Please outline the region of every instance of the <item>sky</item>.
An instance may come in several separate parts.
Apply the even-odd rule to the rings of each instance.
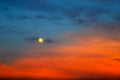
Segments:
[[[111,79],[115,80],[120,79],[120,68],[119,70],[120,64],[120,0],[0,0],[0,79],[4,78],[9,80],[12,79],[52,79],[78,79],[82,80]],[[44,39],[44,43],[39,43],[38,39],[41,37]]]

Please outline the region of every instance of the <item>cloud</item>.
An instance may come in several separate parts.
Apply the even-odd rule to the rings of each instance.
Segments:
[[[83,27],[81,32],[81,30],[77,31],[74,31],[67,34],[69,36],[75,38],[88,39],[91,38],[89,39],[96,38],[102,38],[104,40],[111,40],[115,41],[119,43],[120,39],[119,34],[120,36],[120,31],[119,24],[98,24],[96,25],[89,26],[87,27]]]
[[[28,19],[32,19],[32,17],[24,15],[20,16],[19,15],[19,19],[23,19],[21,20]]]
[[[111,24],[107,25],[109,24],[105,25],[107,24],[103,25],[105,24],[99,26],[99,24],[97,28],[96,26],[97,30],[98,32],[99,30],[98,34],[103,34],[104,37],[104,34],[106,38],[118,41],[120,41],[120,36],[119,38],[120,32],[120,27],[119,26],[120,24],[119,23],[117,24]]]
[[[54,17],[52,18],[48,18],[48,20],[63,20],[63,18],[58,17]]]
[[[40,15],[36,15],[35,18],[38,19],[42,19],[55,20],[63,20],[63,18],[59,17],[51,17],[51,18],[46,16]]]
[[[114,58],[113,60],[120,62],[120,58]]]
[[[80,10],[78,9],[78,10],[73,10],[74,13],[71,12],[68,12],[68,14],[67,15],[69,19],[71,20],[73,23],[77,25],[85,24],[84,25],[89,23],[89,24],[101,22],[100,21],[103,21],[101,19],[99,19],[100,15],[102,15],[105,14],[106,16],[109,15],[110,11],[109,9],[100,8],[98,7],[97,9],[96,7],[91,7],[90,5],[89,7],[85,7],[85,8],[83,6],[84,10]],[[82,18],[82,14],[85,18]],[[84,14],[84,15],[83,14]]]
[[[41,19],[46,19],[48,17],[40,15],[36,15],[36,17],[34,18]]]
[[[39,37],[30,37],[23,39],[27,42],[36,42],[34,43],[38,42]],[[44,43],[47,44],[54,44],[58,42],[59,41],[48,38],[44,38]]]
[[[66,45],[65,44],[50,46],[46,47],[42,46],[42,48],[29,48],[22,52],[23,57],[20,57],[13,60],[11,64],[8,65],[8,68],[5,68],[6,71],[10,69],[9,73],[8,71],[3,74],[3,71],[1,72],[0,73],[3,76],[7,77],[11,76],[20,78],[28,77],[28,78],[32,77],[33,78],[37,78],[41,79],[42,78],[46,78],[46,77],[51,79],[55,78],[62,79],[89,79],[87,80],[94,79],[108,79],[112,78],[114,79],[119,78],[120,71],[118,70],[119,66],[119,63],[116,63],[112,60],[113,56],[119,56],[119,48],[114,47],[117,46],[119,46],[119,44],[117,44],[113,41],[109,40],[106,41],[101,44],[101,42],[105,39],[99,35],[97,35],[97,40],[95,35],[95,37],[81,36],[84,34],[82,33],[80,37],[80,34],[76,36],[74,35],[70,35],[70,38],[73,38],[74,41],[77,41],[77,43]],[[84,37],[88,39],[88,41],[84,41]],[[28,40],[34,41],[34,39],[30,39]],[[3,69],[4,68],[0,68],[0,71],[3,70]],[[65,35],[67,38],[68,36],[67,34],[67,36]],[[4,64],[6,63],[4,62],[3,62]],[[111,64],[113,65],[108,65]],[[99,42],[100,40],[100,44]]]
[[[50,39],[45,39],[45,43],[50,43],[51,44],[58,43],[58,41]]]
[[[10,20],[15,20],[17,19],[20,20],[18,19],[23,20],[28,19],[32,19],[32,16],[30,16],[26,14],[12,14],[8,13],[7,15],[6,13],[6,18],[7,16],[8,20],[12,21]]]
[[[108,79],[112,78],[114,79],[119,78],[119,75],[120,71],[118,70],[119,66],[109,66],[106,64],[111,62],[113,65],[116,65],[116,63],[113,63],[113,61],[108,58],[102,59],[96,59],[82,58],[70,56],[68,57],[59,57],[55,56],[57,57],[53,57],[39,58],[41,57],[35,58],[26,58],[18,59],[9,65],[10,66],[5,67],[2,65],[1,64],[0,70],[9,70],[9,73],[8,71],[1,75],[0,76],[2,76],[4,77],[8,75],[13,77],[14,78],[18,77],[25,78],[23,77],[34,78],[40,78],[60,79],[89,79],[87,80],[96,79],[104,79],[104,78]],[[86,67],[89,66],[91,67]],[[2,73],[1,71],[0,73]]]
[[[38,40],[40,38],[38,37],[30,37],[23,39],[28,42],[33,42]]]

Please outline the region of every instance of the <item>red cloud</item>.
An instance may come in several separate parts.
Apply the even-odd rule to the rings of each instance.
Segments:
[[[110,78],[115,78],[119,77],[120,73],[119,66],[120,68],[120,64],[119,61],[116,61],[114,60],[115,58],[119,59],[120,55],[120,42],[112,39],[108,38],[104,31],[103,34],[100,34],[100,31],[94,30],[95,29],[91,30],[83,31],[83,33],[79,34],[79,32],[74,33],[68,33],[66,37],[71,40],[66,40],[66,41],[71,44],[52,45],[52,47],[46,47],[42,48],[28,49],[23,52],[26,56],[18,59],[14,60],[14,62],[8,65],[2,64],[1,62],[0,67],[0,77],[21,77],[40,78],[72,78],[78,78],[82,79],[83,78],[100,77],[102,76]]]

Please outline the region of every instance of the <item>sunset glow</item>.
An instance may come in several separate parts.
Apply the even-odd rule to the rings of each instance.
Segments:
[[[120,0],[0,0],[0,80],[36,80],[34,79],[41,80],[98,80],[120,80],[120,22]]]

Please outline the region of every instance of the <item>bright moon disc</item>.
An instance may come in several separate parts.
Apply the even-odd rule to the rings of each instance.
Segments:
[[[43,38],[39,38],[38,41],[41,43],[43,43]]]

